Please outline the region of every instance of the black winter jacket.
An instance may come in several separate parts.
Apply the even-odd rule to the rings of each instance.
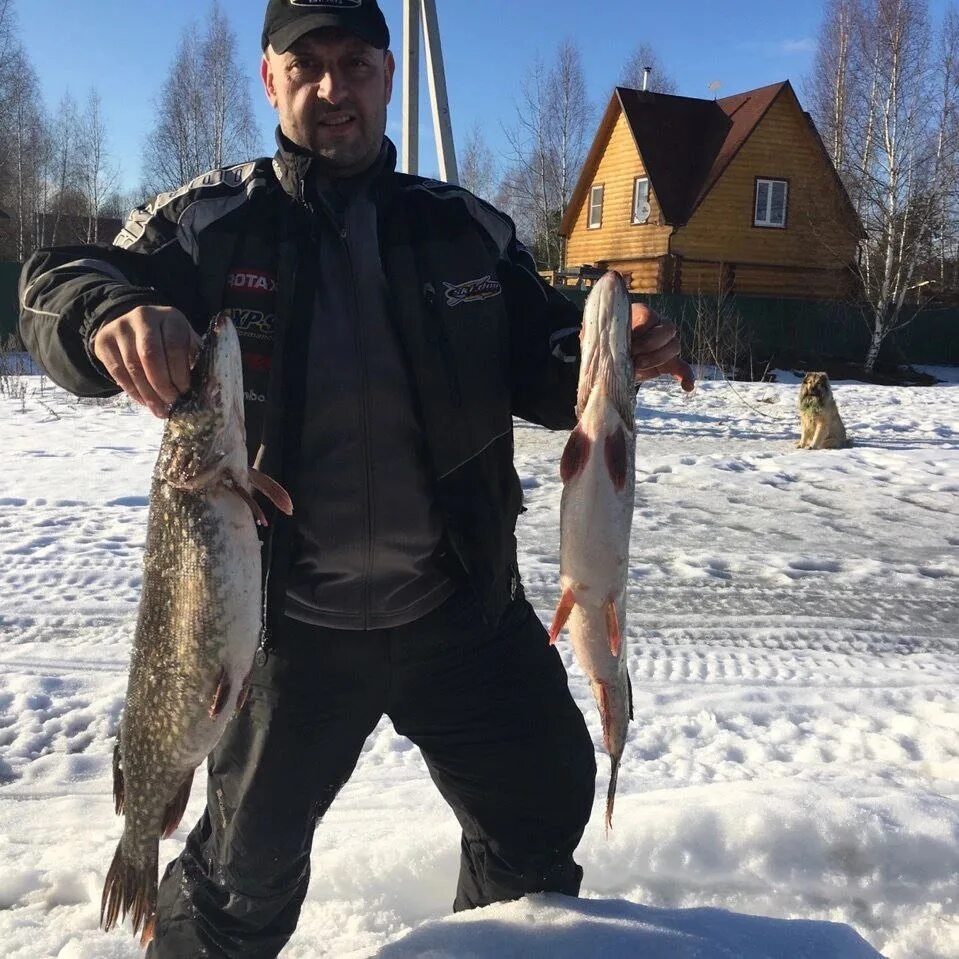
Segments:
[[[573,427],[581,315],[567,300],[542,281],[508,217],[459,187],[394,172],[396,150],[388,143],[389,162],[374,184],[382,262],[390,294],[392,318],[410,373],[426,439],[435,493],[453,555],[449,566],[465,570],[493,623],[519,587],[514,531],[523,496],[513,463],[512,414],[556,430]],[[56,383],[79,396],[107,396],[119,391],[93,357],[88,344],[99,326],[139,305],[162,304],[179,308],[201,333],[214,313],[229,309],[239,334],[243,353],[249,452],[260,468],[281,480],[301,432],[305,345],[313,308],[311,212],[304,199],[311,158],[281,150],[276,156],[212,172],[134,212],[112,245],[41,249],[28,260],[21,276],[21,334],[30,352]],[[289,534],[282,517],[274,517],[265,570],[273,570],[267,593],[274,614],[280,608]]]

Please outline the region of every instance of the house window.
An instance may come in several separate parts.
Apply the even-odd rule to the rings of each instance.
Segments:
[[[634,180],[633,206],[632,221],[633,224],[644,224],[648,222],[650,214],[649,189],[649,181],[647,177],[639,177]]]
[[[756,179],[756,188],[754,226],[785,228],[786,222],[788,190],[788,182],[783,180]]]
[[[591,188],[589,205],[588,226],[589,229],[597,229],[601,227],[602,223],[602,214],[604,190],[604,185],[595,185]]]

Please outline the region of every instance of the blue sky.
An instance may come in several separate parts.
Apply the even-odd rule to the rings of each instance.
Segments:
[[[597,0],[586,4],[572,0],[438,0],[455,136],[460,144],[476,121],[495,151],[506,150],[500,124],[511,122],[516,94],[526,70],[537,54],[548,61],[563,38],[571,37],[581,45],[592,100],[604,104],[624,62],[639,42],[651,42],[677,81],[682,95],[709,97],[709,83],[720,81],[720,96],[790,78],[801,97],[801,82],[809,72],[822,9],[821,0],[674,0],[659,4],[637,0]],[[166,74],[182,30],[208,10],[208,0],[17,0],[21,36],[40,78],[44,97],[51,110],[67,89],[81,101],[93,85],[100,91],[110,132],[112,155],[120,162],[124,185],[133,188],[140,178],[138,150],[152,124],[153,100]],[[273,116],[261,93],[257,75],[264,0],[222,0],[237,33],[242,64],[251,77],[251,90],[262,130],[262,152],[272,152]],[[423,84],[421,173],[436,173],[425,84]],[[381,0],[398,52],[401,41],[401,0]],[[389,133],[397,141],[399,136],[400,99],[397,92],[391,109]],[[933,0],[933,10],[944,8],[946,0]]]

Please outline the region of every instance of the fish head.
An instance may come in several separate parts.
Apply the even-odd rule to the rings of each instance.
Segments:
[[[158,461],[164,480],[178,489],[198,491],[228,480],[246,487],[248,483],[241,353],[238,335],[228,315],[220,312],[213,320],[203,340],[199,354],[192,368],[190,388],[171,407]]]
[[[631,339],[631,308],[626,283],[621,274],[615,271],[608,271],[593,286],[585,305],[581,335],[581,363],[577,403],[577,413],[581,414],[593,389],[601,385],[626,419],[631,422],[633,414],[633,365],[630,347]]]

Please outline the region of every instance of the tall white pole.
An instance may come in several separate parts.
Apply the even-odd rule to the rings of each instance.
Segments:
[[[403,88],[402,145],[401,168],[403,172],[410,174],[418,174],[419,106],[419,89],[420,67],[419,49],[420,29],[420,0],[404,0],[403,19]]]
[[[456,159],[441,42],[435,0],[420,0],[422,7],[422,16],[428,76],[439,165],[440,179],[457,185],[459,181]]]

